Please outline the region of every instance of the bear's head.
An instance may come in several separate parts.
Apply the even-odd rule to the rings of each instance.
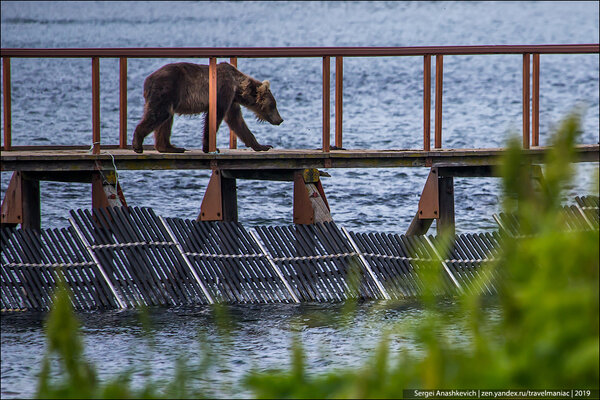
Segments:
[[[283,121],[277,109],[276,101],[270,90],[270,85],[269,81],[264,81],[256,85],[247,84],[247,85],[244,91],[251,96],[253,101],[246,106],[253,111],[259,121],[265,121],[275,125],[280,125]]]

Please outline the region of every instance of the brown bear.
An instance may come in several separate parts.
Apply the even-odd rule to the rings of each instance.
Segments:
[[[144,138],[155,130],[155,149],[159,152],[175,153],[184,152],[185,148],[175,147],[170,142],[171,131],[174,114],[195,114],[206,113],[203,137],[203,152],[209,152],[208,117],[209,97],[208,66],[182,62],[165,65],[147,77],[144,83],[144,113],[142,119],[135,129],[132,145],[133,151],[142,154]],[[223,119],[244,143],[256,151],[268,151],[272,146],[259,144],[252,132],[248,128],[242,116],[240,104],[254,112],[259,121],[266,121],[274,125],[280,125],[283,121],[277,110],[276,101],[271,92],[269,81],[261,82],[241,72],[230,64],[224,62],[217,65],[217,131]]]

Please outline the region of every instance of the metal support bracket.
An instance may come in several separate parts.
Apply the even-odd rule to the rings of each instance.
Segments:
[[[454,190],[453,177],[448,175],[440,176],[439,171],[437,167],[432,167],[428,176],[422,193],[419,202],[418,210],[405,235],[422,235],[426,234],[434,219],[437,220],[437,227],[438,233],[447,232],[454,234],[455,217],[454,202]]]
[[[41,229],[41,223],[40,188],[39,180],[35,179],[29,179],[26,173],[21,171],[15,171],[12,176],[1,206],[1,224],[7,226],[15,226],[20,223],[22,229]]]
[[[236,179],[232,178],[224,177],[221,170],[215,169],[212,173],[201,206],[201,210],[200,214],[197,218],[198,221],[238,221],[237,202],[237,192]]]
[[[302,224],[306,225],[321,222],[332,221],[330,210],[320,179],[320,172],[316,169],[297,170],[294,175],[293,221],[296,224]]]

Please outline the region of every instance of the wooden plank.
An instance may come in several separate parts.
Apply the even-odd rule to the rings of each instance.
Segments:
[[[447,167],[497,165],[505,150],[498,148],[491,149],[463,149],[430,151],[416,150],[355,150],[323,152],[319,150],[271,150],[267,152],[255,152],[247,150],[234,150],[224,149],[218,154],[206,154],[197,149],[178,154],[149,151],[139,155],[126,149],[113,149],[110,154],[90,155],[87,150],[33,151],[13,151],[0,153],[1,171],[95,171],[97,160],[104,169],[113,169],[113,159],[118,170],[160,170],[183,169],[294,169],[317,168],[356,168],[419,167],[435,165]],[[575,151],[576,162],[599,162],[600,148],[598,144],[576,146]],[[530,162],[542,163],[548,148],[539,146],[524,151],[524,155]]]

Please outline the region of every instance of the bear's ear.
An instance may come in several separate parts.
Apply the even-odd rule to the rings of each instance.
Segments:
[[[260,104],[264,103],[266,97],[265,96],[266,94],[269,90],[270,85],[269,81],[263,81],[261,85],[257,88],[257,92],[256,101],[259,105]]]

